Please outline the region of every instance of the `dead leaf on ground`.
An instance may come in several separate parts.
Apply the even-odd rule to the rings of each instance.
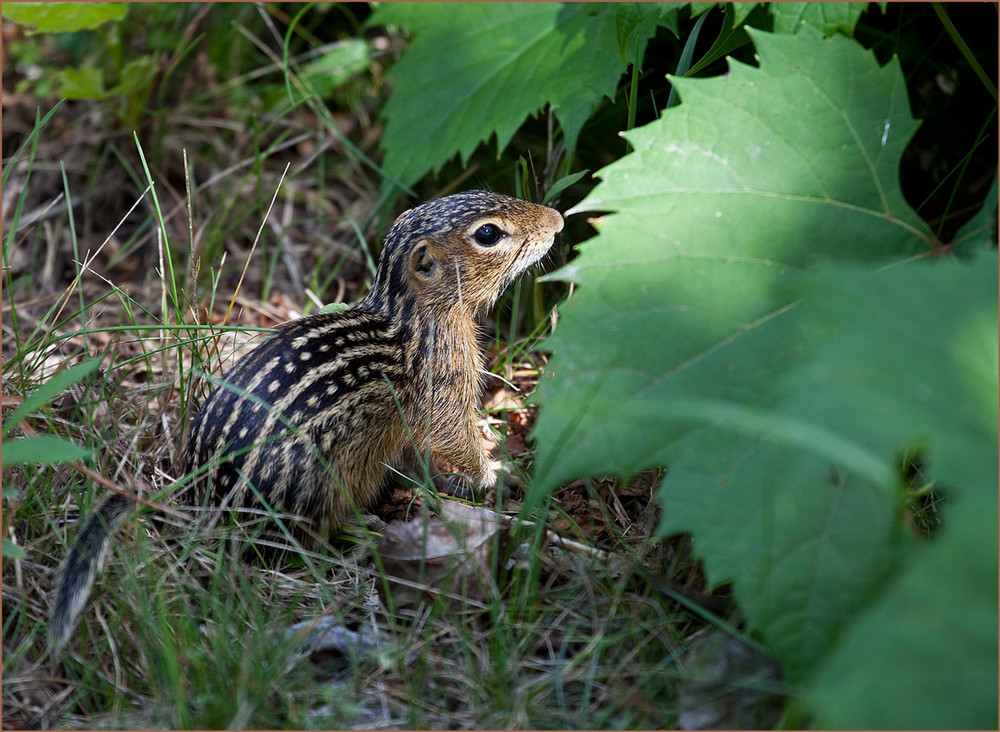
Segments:
[[[498,591],[492,567],[496,566],[493,555],[496,551],[504,553],[508,539],[509,519],[487,509],[470,507],[455,501],[445,500],[441,502],[441,516],[435,516],[424,510],[420,516],[406,523],[395,522],[384,532],[377,545],[395,605],[415,606],[427,594],[445,594],[454,599],[480,601]]]

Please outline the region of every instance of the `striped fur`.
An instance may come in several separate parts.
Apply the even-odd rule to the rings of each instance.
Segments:
[[[505,287],[547,252],[564,223],[556,210],[485,191],[470,191],[431,201],[401,214],[387,236],[371,292],[350,310],[310,316],[287,324],[247,354],[217,383],[195,418],[184,451],[186,472],[200,471],[194,501],[229,508],[267,508],[288,514],[323,537],[357,512],[370,508],[382,488],[387,470],[409,449],[429,454],[435,467],[463,474],[478,488],[492,488],[498,476],[477,430],[477,404],[484,372],[476,325],[476,313],[494,303]],[[65,565],[50,621],[55,649],[64,645],[88,594],[96,571],[129,507],[113,497],[85,525]]]

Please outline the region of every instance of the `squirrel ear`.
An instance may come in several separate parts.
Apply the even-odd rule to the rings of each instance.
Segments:
[[[438,264],[427,241],[421,241],[414,247],[409,256],[409,268],[411,275],[423,281],[428,281],[436,276],[438,269]]]

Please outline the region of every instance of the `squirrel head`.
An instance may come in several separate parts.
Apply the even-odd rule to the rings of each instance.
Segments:
[[[455,310],[470,312],[492,304],[512,281],[546,253],[563,227],[563,217],[553,209],[489,191],[468,191],[430,201],[406,211],[397,218],[388,234],[381,254],[376,278],[367,299],[374,308],[388,313],[395,312],[399,303],[408,301],[419,307],[436,311]]]

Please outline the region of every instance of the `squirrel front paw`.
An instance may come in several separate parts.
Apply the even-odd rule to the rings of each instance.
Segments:
[[[442,494],[448,495],[458,499],[471,502],[483,498],[489,489],[480,486],[474,487],[472,482],[465,476],[460,474],[451,474],[446,477],[443,484],[439,489]]]
[[[474,482],[464,475],[456,473],[448,476],[440,490],[445,494],[462,500],[494,503],[498,492],[503,492],[505,488],[512,488],[523,489],[525,484],[519,472],[513,464],[496,460],[490,460],[487,465],[487,469],[479,481]]]

